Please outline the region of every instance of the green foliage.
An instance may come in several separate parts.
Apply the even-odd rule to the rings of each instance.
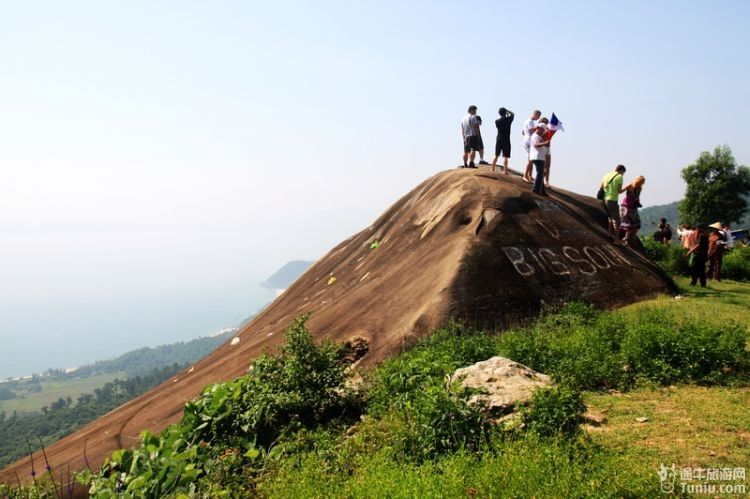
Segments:
[[[57,403],[52,404],[48,412],[20,417],[15,415],[0,417],[0,467],[5,465],[28,454],[27,440],[31,444],[32,450],[37,451],[40,447],[34,435],[39,435],[47,445],[57,440],[150,389],[173,375],[185,366],[174,365],[156,369],[146,376],[138,376],[124,380],[116,379],[95,390],[94,394],[81,394],[76,401],[59,399]]]
[[[340,362],[339,348],[329,341],[316,346],[304,325],[307,317],[301,317],[285,333],[285,343],[278,356],[263,355],[253,362],[249,374],[230,382],[218,383],[207,388],[197,400],[187,403],[181,423],[169,427],[158,437],[144,431],[140,448],[116,451],[102,469],[101,473],[93,478],[90,493],[96,496],[107,496],[121,491],[138,496],[156,497],[168,494],[192,494],[199,490],[213,497],[232,496],[242,497],[252,493],[256,478],[276,442],[285,434],[301,428],[314,427],[335,418],[351,418],[358,415],[358,402],[346,387],[346,366]]]
[[[119,373],[124,372],[129,377],[146,375],[156,368],[160,368],[174,363],[183,364],[190,364],[199,360],[214,350],[228,339],[230,334],[226,333],[221,335],[199,338],[185,342],[180,342],[153,347],[146,347],[131,351],[113,359],[98,362],[80,367],[64,377],[85,377],[105,373]]]
[[[446,380],[457,368],[472,364],[496,355],[495,337],[480,332],[466,331],[458,324],[452,324],[435,332],[401,355],[387,360],[369,376],[367,389],[368,397],[368,414],[389,420],[391,450],[395,455],[418,460],[429,459],[461,449],[478,449],[488,436],[489,426],[480,410],[467,404],[468,391],[461,389],[457,383],[451,384]]]
[[[393,407],[405,405],[427,385],[443,385],[445,378],[457,369],[486,359],[496,354],[496,337],[482,332],[465,330],[463,326],[453,323],[435,332],[398,356],[387,359],[373,372],[369,375],[368,397],[368,412],[375,415],[382,415]]]
[[[730,279],[738,281],[750,281],[750,247],[745,247],[736,245],[733,249],[724,255],[722,269],[722,278]]]
[[[571,435],[579,432],[579,425],[586,407],[580,391],[563,386],[537,390],[534,394],[531,402],[528,407],[522,409],[523,421],[529,431],[543,437],[549,437],[557,435]]]
[[[499,349],[501,353],[538,371],[550,374],[561,383],[577,389],[619,388],[626,389],[633,387],[640,378],[662,384],[678,382],[718,383],[745,382],[750,381],[750,354],[745,347],[747,340],[747,330],[737,323],[716,324],[696,319],[682,319],[661,308],[639,310],[634,318],[613,314],[597,314],[583,319],[577,312],[566,309],[548,318],[544,318],[531,328],[505,333],[499,337]]]
[[[667,245],[656,241],[650,238],[642,238],[641,241],[648,257],[666,272],[671,275],[690,275],[689,260],[686,250],[680,244],[671,244]]]
[[[744,216],[748,208],[748,204],[745,198],[750,192],[750,169],[745,166],[738,166],[728,146],[719,146],[714,149],[713,153],[703,151],[697,161],[682,170],[682,177],[687,185],[685,197],[680,204],[681,222],[692,224],[703,222],[711,223],[716,221],[737,222]]]
[[[411,462],[394,459],[387,448],[370,452],[348,452],[346,444],[336,452],[329,449],[307,452],[292,460],[285,461],[261,484],[260,495],[268,497],[289,498],[323,497],[330,498],[385,498],[504,497],[659,497],[658,480],[652,470],[624,459],[616,452],[606,450],[583,439],[541,439],[526,437],[517,439],[497,438],[478,452],[459,451],[434,460]]]

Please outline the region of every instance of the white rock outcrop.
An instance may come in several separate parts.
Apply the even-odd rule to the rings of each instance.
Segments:
[[[469,404],[478,404],[484,406],[491,416],[501,418],[512,413],[517,405],[524,405],[528,403],[537,389],[553,385],[549,376],[537,372],[519,363],[504,357],[497,356],[467,367],[458,369],[450,377],[451,382],[460,381],[461,386],[472,389],[477,389],[481,392],[472,395],[469,400]]]

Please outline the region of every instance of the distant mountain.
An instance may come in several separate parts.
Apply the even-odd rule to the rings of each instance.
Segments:
[[[176,363],[181,365],[196,362],[214,350],[236,332],[236,329],[229,329],[213,336],[203,337],[185,342],[180,342],[153,347],[145,347],[125,353],[113,359],[100,361],[80,367],[65,376],[70,377],[85,377],[105,373],[125,373],[126,377],[141,376],[147,375],[153,370]]]
[[[666,218],[667,222],[675,228],[679,223],[679,200],[671,203],[662,205],[651,206],[640,210],[640,214],[643,232],[650,232],[652,228],[659,224],[661,218]]]
[[[264,282],[260,284],[262,287],[273,290],[283,290],[287,288],[303,274],[307,269],[311,267],[314,262],[297,260],[298,261],[290,261],[283,266]]]
[[[640,214],[642,223],[642,232],[650,232],[659,222],[660,218],[666,218],[668,223],[674,227],[679,226],[679,200],[671,203],[662,205],[651,206],[640,210]],[[739,223],[732,225],[733,229],[745,228],[750,227],[750,210]]]

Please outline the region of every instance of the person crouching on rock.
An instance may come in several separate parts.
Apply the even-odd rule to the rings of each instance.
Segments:
[[[532,164],[535,166],[536,172],[533,191],[538,194],[543,196],[547,196],[544,185],[544,173],[546,161],[547,147],[550,141],[543,139],[546,132],[546,126],[538,125],[535,132],[530,140],[530,149],[529,158]]]
[[[625,188],[625,195],[621,204],[620,212],[621,218],[621,226],[625,233],[623,240],[626,244],[632,244],[636,241],[637,234],[641,226],[641,222],[638,210],[641,206],[640,200],[640,196],[645,180],[644,176],[639,176]]]
[[[622,243],[619,236],[621,222],[618,202],[620,194],[626,190],[622,188],[623,176],[626,171],[625,165],[618,165],[614,171],[607,174],[603,177],[600,186],[604,193],[602,200],[604,209],[608,216],[608,231],[613,238],[614,244],[618,245]]]

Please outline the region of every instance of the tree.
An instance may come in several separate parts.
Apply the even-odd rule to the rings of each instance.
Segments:
[[[746,212],[748,207],[747,197],[750,192],[750,169],[746,166],[738,166],[728,146],[717,146],[712,153],[703,151],[696,162],[684,168],[681,174],[687,185],[685,197],[680,204],[681,222],[693,224],[701,222],[712,223],[717,221],[730,222],[738,222]]]

